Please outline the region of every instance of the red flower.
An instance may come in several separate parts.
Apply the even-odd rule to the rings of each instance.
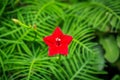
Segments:
[[[72,36],[67,35],[63,34],[60,28],[58,27],[56,27],[55,31],[51,34],[53,35],[47,36],[44,38],[44,42],[49,46],[49,54],[47,55],[52,56],[53,56],[57,54],[67,55],[68,53],[68,46],[72,40]]]

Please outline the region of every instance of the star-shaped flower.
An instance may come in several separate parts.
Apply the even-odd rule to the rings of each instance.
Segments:
[[[62,33],[61,29],[58,27],[56,27],[55,31],[51,34],[53,35],[47,36],[44,38],[44,42],[49,46],[49,51],[48,49],[49,53],[48,55],[50,56],[53,56],[57,54],[67,55],[68,53],[68,46],[72,40],[72,36],[67,35]]]

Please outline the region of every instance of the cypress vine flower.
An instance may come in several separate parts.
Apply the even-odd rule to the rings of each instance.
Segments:
[[[48,52],[49,54],[47,55],[52,56],[53,56],[57,54],[67,55],[68,53],[68,46],[72,40],[72,36],[67,35],[62,33],[61,29],[58,27],[56,27],[55,31],[51,34],[53,35],[47,36],[44,38],[44,42],[49,46]]]

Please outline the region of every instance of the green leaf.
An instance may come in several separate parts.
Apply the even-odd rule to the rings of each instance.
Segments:
[[[107,60],[112,63],[114,63],[116,60],[117,62],[117,60],[119,57],[119,49],[116,42],[115,37],[112,35],[108,35],[110,36],[100,37],[100,42],[102,45],[105,51],[105,55],[104,55]]]
[[[117,44],[120,49],[120,35],[118,35],[117,38]]]
[[[120,75],[116,74],[112,79],[113,80],[120,80]]]
[[[82,2],[75,5],[68,11],[69,13],[69,14],[77,16],[82,16],[80,17],[84,18],[84,20],[88,22],[89,25],[93,25],[91,26],[95,29],[97,29],[101,31],[108,32],[109,30],[109,32],[113,31],[117,32],[117,29],[120,29],[120,15],[119,17],[120,11],[119,12],[120,5],[120,1],[118,0],[113,0],[115,1],[109,0],[91,0],[87,2],[87,1]]]
[[[0,6],[0,18],[3,13],[5,9],[7,4],[8,4],[8,0],[4,0],[6,1],[1,1]]]

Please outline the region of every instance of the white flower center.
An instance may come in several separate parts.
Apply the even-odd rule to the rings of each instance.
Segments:
[[[57,41],[61,41],[61,39],[57,37],[56,40]]]
[[[57,37],[56,40],[56,45],[59,46],[61,45],[61,39]]]

